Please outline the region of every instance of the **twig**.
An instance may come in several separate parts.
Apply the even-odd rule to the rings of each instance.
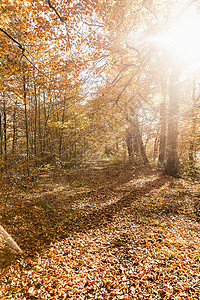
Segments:
[[[47,0],[49,7],[54,10],[54,11],[62,23],[63,22],[67,20],[67,17],[61,17],[57,10],[56,9],[51,3],[50,0]]]

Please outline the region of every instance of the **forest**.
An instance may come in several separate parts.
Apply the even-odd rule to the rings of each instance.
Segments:
[[[200,97],[200,0],[194,0],[42,0],[1,0],[0,5],[0,299],[131,299],[200,299]]]

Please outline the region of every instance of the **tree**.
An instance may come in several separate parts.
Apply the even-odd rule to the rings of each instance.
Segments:
[[[4,160],[11,161],[11,157],[26,157],[27,172],[31,174],[31,169],[47,162],[56,158],[63,163],[81,160],[86,153],[104,152],[106,146],[115,154],[125,150],[131,156],[137,155],[143,163],[156,159],[158,141],[160,141],[158,163],[165,166],[166,173],[175,176],[178,171],[178,153],[180,144],[178,134],[178,92],[173,84],[177,75],[173,73],[170,80],[169,101],[167,91],[162,87],[162,103],[157,101],[157,94],[160,94],[159,87],[168,82],[170,62],[168,52],[152,41],[154,37],[166,31],[177,17],[176,9],[172,15],[171,13],[176,1],[134,1],[129,0],[117,1],[104,0],[64,1],[60,2],[56,0],[18,2],[14,4],[12,0],[3,0],[0,10],[1,16],[0,37],[2,42],[0,46],[0,80],[1,84],[0,103],[1,107],[0,122],[0,145],[1,165],[9,164]],[[190,148],[190,161],[192,158],[192,142]],[[182,102],[179,108],[182,114]]]
[[[46,156],[47,152],[50,156],[55,154],[62,158],[66,143],[70,144],[72,141],[65,141],[66,138],[71,139],[75,132],[77,140],[77,130],[70,128],[71,134],[66,134],[65,126],[69,116],[73,119],[77,113],[71,111],[70,106],[74,106],[79,111],[78,102],[82,102],[81,93],[81,88],[83,81],[83,71],[88,68],[91,61],[104,52],[101,42],[106,46],[106,40],[102,35],[102,20],[104,16],[103,6],[100,1],[94,1],[88,0],[77,3],[73,1],[62,1],[62,5],[57,1],[27,1],[23,3],[3,0],[0,10],[1,16],[0,36],[1,40],[0,51],[0,79],[2,88],[0,97],[1,105],[0,131],[1,155],[10,159],[11,154],[17,156],[26,154],[27,165],[36,164]],[[10,120],[7,99],[10,99],[13,122],[10,126]],[[31,172],[27,167],[28,174]]]
[[[167,113],[166,106],[166,83],[165,80],[162,84],[161,89],[162,99],[160,105],[160,134],[159,149],[158,166],[163,168],[164,167],[165,159],[166,139],[167,120],[166,111]]]
[[[179,109],[179,105],[178,84],[178,79],[180,74],[179,70],[174,69],[172,72],[170,79],[169,85],[169,89],[168,120],[168,134],[166,150],[167,150],[167,158],[165,167],[165,171],[168,175],[177,176],[179,171],[178,150],[178,131]]]

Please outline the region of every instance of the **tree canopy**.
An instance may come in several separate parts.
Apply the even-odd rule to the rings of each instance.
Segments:
[[[34,168],[55,158],[63,164],[69,164],[93,157],[129,157],[145,163],[154,162],[164,169],[168,174],[177,176],[181,165],[189,164],[193,167],[197,162],[199,147],[198,119],[199,113],[198,70],[188,72],[189,68],[177,55],[171,45],[164,45],[159,41],[190,8],[198,11],[198,3],[183,1],[136,1],[124,0],[119,2],[110,0],[64,1],[21,1],[3,0],[0,7],[1,24],[0,29],[0,80],[1,84],[0,99],[1,112],[0,117],[0,138],[1,174],[12,169],[12,158],[25,158],[23,166],[29,177]]]

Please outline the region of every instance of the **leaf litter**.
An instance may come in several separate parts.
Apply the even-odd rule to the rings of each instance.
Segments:
[[[103,177],[99,185],[88,184],[84,183],[85,189],[81,187],[73,193],[68,187],[60,189],[55,197],[49,192],[42,201],[37,203],[40,216],[45,214],[45,209],[51,212],[54,223],[59,221],[63,231],[67,230],[65,238],[55,233],[57,240],[46,243],[44,248],[34,246],[33,256],[30,249],[24,249],[26,253],[1,271],[1,286],[0,299],[116,299],[200,299],[200,226],[195,208],[195,202],[199,195],[199,184],[181,179],[173,179],[155,172],[146,173],[142,172],[140,177],[124,181],[113,178],[111,182],[103,185]],[[71,223],[58,217],[63,208],[71,217]],[[67,195],[70,200],[68,204],[62,199],[66,199]],[[26,216],[22,214],[22,219],[26,222]],[[32,236],[36,229],[32,227]],[[42,228],[46,231],[47,224]],[[50,228],[55,230],[59,226]],[[29,200],[32,205],[36,204]],[[33,197],[29,195],[27,199]]]

